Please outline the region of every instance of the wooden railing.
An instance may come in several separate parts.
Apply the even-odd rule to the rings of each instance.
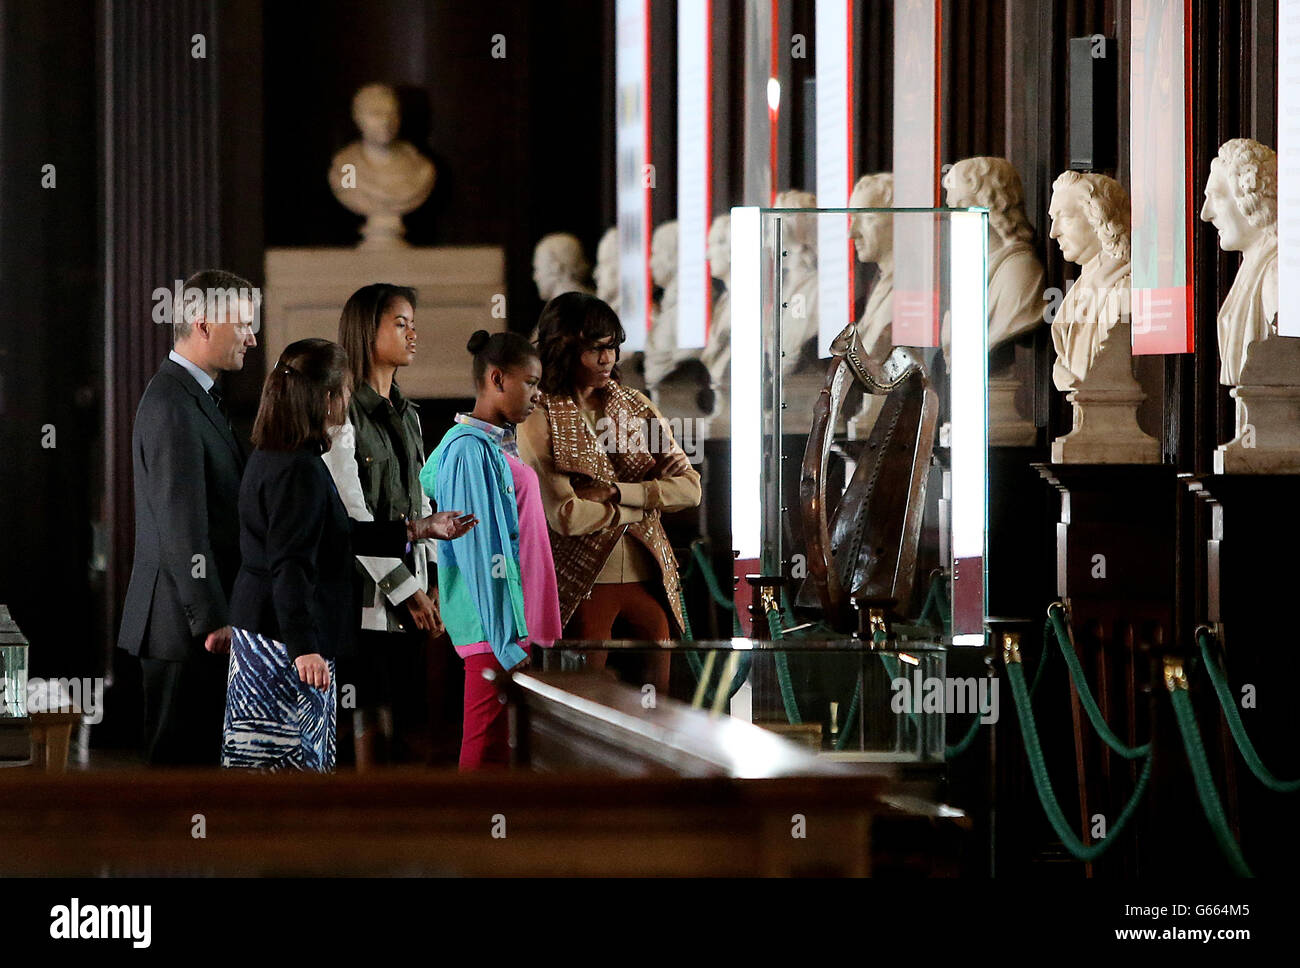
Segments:
[[[518,752],[537,769],[466,775],[400,769],[360,774],[261,774],[238,771],[108,771],[60,775],[0,770],[0,874],[394,875],[865,875],[871,871],[873,817],[899,811],[881,801],[891,778],[880,768],[865,773],[821,761],[814,754],[757,727],[660,699],[655,709],[642,708],[639,691],[594,676],[541,674],[518,675],[512,687]]]

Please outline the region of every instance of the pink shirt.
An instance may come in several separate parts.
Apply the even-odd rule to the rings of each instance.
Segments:
[[[524,605],[524,619],[530,634],[521,638],[519,644],[526,648],[530,642],[546,644],[563,637],[556,578],[549,535],[536,472],[529,466],[510,454],[502,451],[512,474],[518,513],[520,565]],[[463,646],[454,646],[460,657],[492,652],[489,642],[484,641]]]

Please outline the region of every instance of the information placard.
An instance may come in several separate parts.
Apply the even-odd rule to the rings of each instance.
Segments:
[[[1195,185],[1191,166],[1191,93],[1188,72],[1191,27],[1184,0],[1132,0],[1130,115],[1132,348],[1134,354],[1188,353],[1195,348],[1191,248]]]

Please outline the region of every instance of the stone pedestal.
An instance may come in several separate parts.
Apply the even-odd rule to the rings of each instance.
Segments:
[[[988,382],[988,442],[989,446],[1014,447],[1033,447],[1037,442],[1037,429],[1032,421],[1022,416],[1016,405],[1016,397],[1022,390],[1021,380],[1014,374],[1014,367],[1009,367],[1004,371],[990,374]]]
[[[1141,430],[1137,422],[1137,409],[1146,397],[1133,375],[1129,321],[1125,318],[1114,326],[1084,379],[1067,396],[1073,407],[1073,430],[1052,442],[1052,460],[1053,464],[1141,464],[1160,463],[1160,443]]]
[[[727,380],[726,382],[710,382],[710,388],[713,394],[713,405],[709,414],[701,419],[700,426],[701,438],[708,440],[729,440],[731,431],[730,384]]]
[[[1242,383],[1230,392],[1238,402],[1236,437],[1215,449],[1214,462],[1216,474],[1300,474],[1300,338],[1276,336],[1249,344],[1241,373]]]
[[[469,336],[477,329],[496,331],[506,328],[504,249],[494,246],[384,248],[282,248],[267,250],[262,332],[258,334],[269,367],[288,343],[310,336],[337,340],[339,319],[343,304],[357,288],[382,281],[416,288],[419,296],[415,317],[418,338],[416,360],[397,377],[406,397],[421,399],[474,397],[469,355],[465,348]]]
[[[1291,641],[1288,608],[1300,583],[1300,562],[1294,552],[1294,535],[1300,534],[1299,475],[1248,474],[1184,477],[1184,483],[1194,499],[1192,513],[1195,562],[1187,577],[1194,584],[1193,609],[1188,623],[1212,625],[1221,648],[1221,657],[1247,731],[1261,759],[1275,775],[1287,778],[1300,775],[1300,751],[1294,743],[1296,715],[1287,663]],[[1295,800],[1269,791],[1247,773],[1225,728],[1213,728],[1220,715],[1213,710],[1202,737],[1213,759],[1227,815],[1257,876],[1284,875],[1300,858],[1300,834],[1294,826]],[[1193,652],[1197,651],[1189,628],[1183,639]]]

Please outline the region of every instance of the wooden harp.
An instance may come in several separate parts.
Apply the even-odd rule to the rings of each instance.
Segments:
[[[908,608],[914,584],[928,473],[935,440],[939,403],[924,366],[913,349],[897,346],[881,364],[864,353],[855,326],[850,324],[831,345],[833,359],[815,406],[800,477],[800,508],[808,559],[808,578],[801,599],[810,603],[809,584],[822,608],[827,625],[848,634],[859,628],[853,602],[869,599],[893,599],[900,610]],[[865,393],[885,396],[883,407],[866,441],[856,467],[833,514],[828,515],[827,466],[836,424],[851,381],[856,381]]]

